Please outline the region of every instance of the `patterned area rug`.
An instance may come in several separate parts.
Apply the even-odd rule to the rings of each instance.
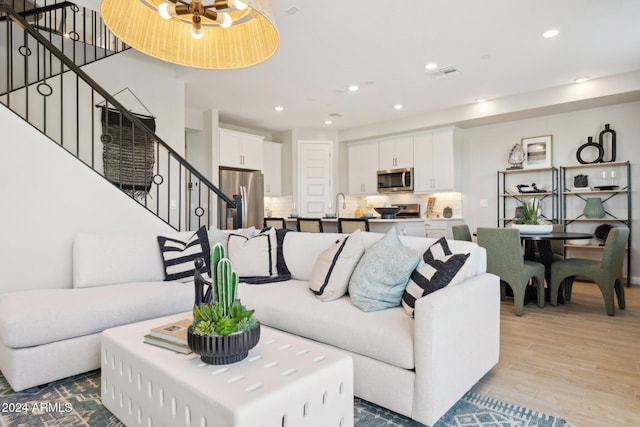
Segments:
[[[102,405],[100,397],[100,371],[98,370],[51,383],[47,385],[33,388],[16,393],[12,391],[4,377],[0,374],[0,427],[46,426],[67,427],[85,426],[92,427],[120,427],[124,425]],[[569,427],[568,423],[561,419],[469,392],[448,411],[433,427]],[[406,427],[419,427],[424,425],[366,401],[356,398],[354,407],[355,427],[399,426]]]

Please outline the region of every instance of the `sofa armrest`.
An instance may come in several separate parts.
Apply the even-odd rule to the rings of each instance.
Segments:
[[[442,289],[416,301],[414,333],[415,363],[416,374],[413,413],[412,417],[430,426],[440,417],[498,362],[500,342],[500,291],[499,278],[493,274],[485,273],[471,277],[456,285]]]

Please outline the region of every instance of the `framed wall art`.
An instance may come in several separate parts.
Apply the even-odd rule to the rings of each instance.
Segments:
[[[523,168],[531,169],[540,168],[548,168],[552,167],[552,135],[546,135],[544,136],[540,136],[527,138],[523,138],[521,141],[522,148],[525,154],[525,158],[523,164]]]

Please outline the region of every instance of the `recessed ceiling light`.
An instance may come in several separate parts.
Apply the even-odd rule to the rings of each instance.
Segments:
[[[327,125],[331,125],[333,122],[330,120],[325,120],[324,124]]]
[[[354,92],[358,91],[359,88],[358,85],[354,84],[352,84],[348,86],[348,90],[352,92]]]
[[[478,98],[477,100],[476,98],[476,103],[483,103],[487,102],[487,99],[485,98]]]
[[[392,107],[396,110],[400,110],[403,109],[403,105],[401,104],[397,104]]]
[[[582,77],[575,79],[575,83],[584,83],[590,80],[589,77]]]
[[[559,34],[559,30],[557,29],[550,29],[544,32],[543,32],[542,36],[545,38],[551,38],[556,36]]]
[[[437,64],[435,63],[429,63],[425,65],[425,68],[428,70],[433,70],[437,68]]]
[[[283,106],[275,106],[275,111],[281,112],[285,109],[284,108]]]

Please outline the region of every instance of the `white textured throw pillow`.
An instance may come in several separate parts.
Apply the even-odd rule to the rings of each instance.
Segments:
[[[309,283],[309,286],[316,296],[323,301],[329,301],[342,297],[347,291],[350,278],[364,251],[364,246],[360,230],[356,230],[350,235],[337,240],[334,244],[320,254],[315,263]]]
[[[251,238],[255,236],[258,232],[254,226],[245,229],[225,230],[218,229],[212,225],[208,231],[210,247],[214,247],[216,243],[221,243],[224,248],[226,253],[228,249],[228,236],[231,234],[242,235]]]
[[[228,249],[227,256],[231,261],[234,269],[237,273],[239,277],[268,277],[277,274],[276,269],[276,264],[277,244],[276,240],[275,229],[272,228],[264,233],[259,234],[251,238],[241,235],[230,233],[228,239]]]

